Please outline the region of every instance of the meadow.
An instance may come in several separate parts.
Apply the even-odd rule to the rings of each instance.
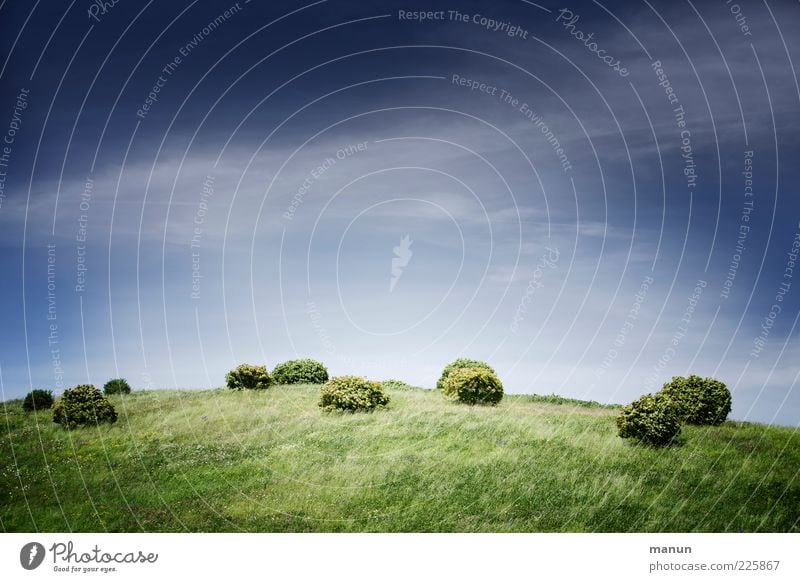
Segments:
[[[0,531],[227,532],[800,532],[800,442],[796,429],[730,421],[716,427],[685,426],[675,446],[654,449],[617,437],[614,407],[562,398],[507,395],[498,406],[468,406],[445,400],[436,390],[389,388],[390,406],[372,413],[323,412],[317,405],[319,385],[276,386],[263,390],[156,390],[109,396],[119,414],[118,422],[68,431],[53,423],[51,410],[25,413],[20,400],[2,403],[3,426],[0,430]]]

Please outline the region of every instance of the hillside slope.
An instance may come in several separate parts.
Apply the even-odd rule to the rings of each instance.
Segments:
[[[263,392],[199,391],[150,391],[112,398],[120,417],[115,425],[66,431],[52,423],[49,411],[26,415],[18,401],[4,403],[0,443],[0,529],[7,531],[544,531],[800,531],[800,440],[795,429],[731,422],[712,428],[685,427],[679,446],[658,450],[630,444],[615,436],[614,410],[542,402],[524,397],[506,397],[497,408],[469,407],[445,401],[438,392],[423,390],[390,390],[390,408],[371,414],[326,414],[316,406],[318,386],[277,386]]]

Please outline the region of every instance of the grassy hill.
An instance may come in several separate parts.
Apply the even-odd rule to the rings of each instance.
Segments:
[[[371,414],[325,414],[316,406],[318,386],[277,386],[263,392],[203,391],[151,391],[111,397],[120,415],[117,424],[66,431],[51,422],[51,412],[23,413],[21,401],[5,402],[0,433],[0,529],[7,531],[500,531],[733,531],[800,531],[800,439],[795,429],[734,422],[711,428],[685,427],[679,446],[659,450],[635,445],[616,437],[613,409],[545,397],[507,396],[498,407],[469,407],[445,401],[438,392],[423,390],[390,390],[390,408]]]

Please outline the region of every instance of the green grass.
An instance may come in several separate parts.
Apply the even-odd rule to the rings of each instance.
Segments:
[[[435,390],[392,389],[390,408],[369,414],[324,414],[317,406],[318,386],[278,386],[262,392],[204,391],[151,391],[111,397],[120,415],[117,424],[66,431],[51,422],[50,412],[24,413],[20,401],[6,402],[0,412],[0,531],[414,531],[504,532],[661,531],[800,531],[800,440],[795,429],[734,422],[711,428],[685,427],[679,445],[659,450],[632,444],[616,437],[613,409],[545,397],[507,396],[498,407],[469,407],[446,401]]]
[[[562,404],[566,405],[590,408],[602,408],[613,410],[622,408],[622,405],[616,404],[600,403],[596,401],[591,401],[568,398],[553,394],[547,395],[540,395],[532,394],[518,397],[528,402],[556,404]]]

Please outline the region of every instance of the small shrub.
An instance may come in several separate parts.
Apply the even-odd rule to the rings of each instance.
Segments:
[[[272,380],[265,366],[258,366],[246,364],[241,364],[226,374],[226,383],[228,388],[236,390],[251,389],[267,389],[272,384]]]
[[[272,372],[273,381],[278,384],[323,384],[329,380],[328,371],[322,363],[311,359],[299,359],[288,361],[277,365]]]
[[[482,361],[464,358],[459,358],[445,366],[439,379],[437,382],[437,389],[442,390],[447,377],[454,371],[459,369],[474,368],[483,368],[494,374],[496,372],[487,363]]]
[[[52,407],[54,402],[53,394],[50,390],[34,389],[26,395],[23,401],[23,409],[28,412],[32,411],[48,409]]]
[[[666,446],[672,443],[674,438],[680,433],[680,418],[675,408],[670,400],[661,393],[654,394],[646,394],[623,408],[616,420],[619,437],[635,439],[642,443],[654,446]]]
[[[688,423],[698,425],[718,425],[725,421],[731,409],[732,397],[725,384],[712,378],[702,378],[696,375],[691,375],[687,378],[683,377],[674,377],[662,387],[661,393],[672,401],[681,419]]]
[[[332,378],[321,387],[319,406],[328,411],[336,409],[350,412],[361,411],[371,411],[380,406],[386,406],[390,399],[383,391],[379,383],[355,376],[341,376]]]
[[[131,394],[131,388],[127,381],[123,378],[119,378],[117,379],[113,379],[106,382],[103,388],[103,392],[107,395],[116,394]]]
[[[497,404],[503,397],[504,393],[502,384],[492,370],[482,367],[462,368],[453,370],[445,379],[442,390],[445,395],[451,398],[470,405],[479,404]]]
[[[91,385],[79,385],[74,388],[66,390],[56,403],[53,409],[53,421],[69,429],[75,428],[79,426],[98,424],[102,422],[116,422],[117,414],[113,406],[102,392]]]
[[[412,389],[412,386],[400,380],[394,379],[388,379],[380,382],[381,386],[386,389],[403,390],[407,390]]]

